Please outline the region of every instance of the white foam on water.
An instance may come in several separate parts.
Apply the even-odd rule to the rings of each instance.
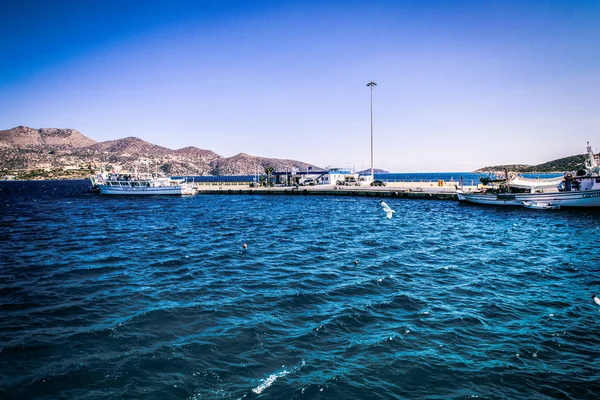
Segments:
[[[277,379],[286,375],[290,372],[286,370],[283,371],[276,374],[273,374],[266,378],[260,385],[253,389],[252,390],[255,394],[260,394],[265,390],[271,386]]]
[[[285,376],[292,372],[296,371],[305,365],[304,358],[300,366],[296,367],[289,371],[285,369],[282,371],[271,375],[262,381],[263,382],[251,391],[257,394],[261,394],[265,390],[271,386],[277,379]],[[283,365],[282,368],[286,368]]]
[[[282,371],[268,376],[266,380],[265,378],[262,383],[253,389],[252,390],[255,394],[260,394],[271,386],[277,379],[285,376],[291,372],[285,369]]]

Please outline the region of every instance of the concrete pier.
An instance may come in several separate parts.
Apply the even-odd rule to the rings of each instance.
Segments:
[[[357,196],[388,197],[411,198],[447,200],[456,200],[456,192],[459,187],[457,182],[431,181],[424,182],[390,182],[383,186],[371,186],[367,185],[357,186],[324,185],[302,186],[251,187],[249,182],[213,182],[193,183],[197,194],[252,194],[275,195],[324,195]],[[464,186],[465,191],[473,186]]]

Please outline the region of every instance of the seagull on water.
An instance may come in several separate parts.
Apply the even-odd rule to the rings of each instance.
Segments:
[[[599,306],[600,306],[600,298],[598,296],[594,295],[592,295],[592,297],[595,303]]]
[[[390,208],[387,203],[386,203],[382,200],[380,200],[380,205],[381,205],[384,212],[385,212],[388,219],[391,219],[393,214],[395,211]]]

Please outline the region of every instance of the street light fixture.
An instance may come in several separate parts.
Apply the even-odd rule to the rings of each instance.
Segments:
[[[366,85],[370,87],[370,94],[371,116],[371,180],[373,183],[374,179],[374,167],[373,160],[374,156],[373,145],[373,87],[378,85],[373,81],[371,81]]]

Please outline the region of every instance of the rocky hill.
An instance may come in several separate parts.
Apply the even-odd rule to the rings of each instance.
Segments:
[[[212,151],[191,147],[174,150],[147,142],[138,138],[132,137],[111,141],[97,142],[72,129],[37,129],[20,126],[12,129],[0,131],[0,177],[14,177],[18,179],[39,178],[68,178],[85,177],[102,167],[122,171],[133,171],[137,168],[141,172],[160,170],[171,175],[250,175],[263,172],[265,167],[271,165],[277,170],[289,170],[293,167],[301,169],[315,166],[304,162],[252,156],[243,153],[227,158],[221,156]]]
[[[569,171],[574,171],[583,168],[585,163],[586,155],[582,154],[583,155],[576,155],[562,158],[536,165],[518,164],[500,165],[481,168],[473,172],[503,171],[505,169],[512,172],[529,173],[559,173]]]
[[[23,149],[42,150],[49,150],[67,148],[80,148],[96,144],[96,141],[85,136],[76,130],[72,129],[65,129],[47,128],[37,129],[21,126],[12,129],[0,131],[0,147],[10,147]]]

